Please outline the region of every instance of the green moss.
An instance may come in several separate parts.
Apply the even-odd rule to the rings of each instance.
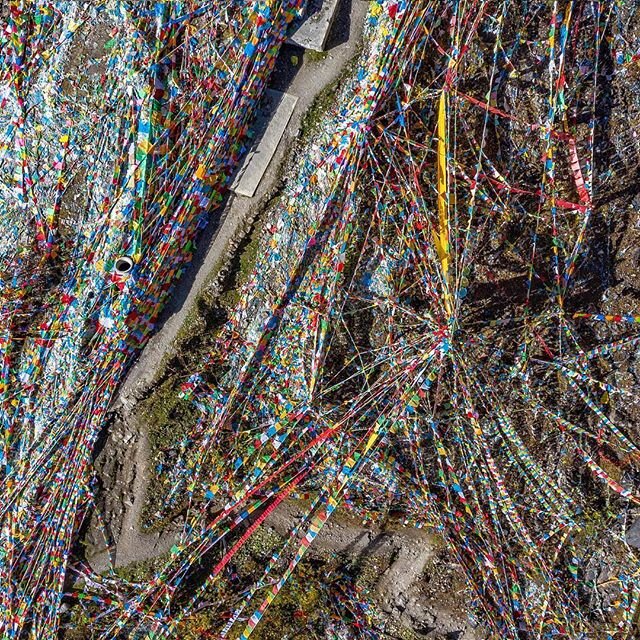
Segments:
[[[278,596],[267,610],[261,625],[256,628],[255,634],[256,640],[283,640],[287,638],[303,638],[324,640],[326,636],[326,616],[330,615],[331,605],[327,598],[327,594],[317,586],[323,585],[324,567],[315,566],[307,561],[302,563],[298,568],[297,574],[287,583]]]
[[[336,97],[341,84],[341,79],[337,78],[334,82],[326,86],[316,97],[309,108],[305,113],[302,118],[300,129],[300,139],[307,140],[319,131],[320,125],[331,108],[336,102]]]
[[[91,629],[93,616],[83,611],[79,606],[74,606],[67,621],[63,621],[63,626],[60,635],[63,640],[88,640],[95,637]]]
[[[343,68],[337,78],[323,89],[315,98],[311,105],[302,118],[299,136],[300,143],[305,142],[317,132],[331,110],[338,102],[337,98],[340,90],[348,79],[354,74],[357,64],[361,54],[361,47],[357,51],[354,55]],[[307,51],[304,55],[312,59],[314,55],[327,55],[324,53],[320,54],[316,52]]]
[[[205,284],[198,294],[194,303],[178,331],[176,336],[174,349],[166,354],[162,360],[156,380],[161,380],[165,377],[175,355],[186,351],[185,345],[196,336],[201,334],[207,330],[213,330],[217,333],[216,329],[223,324],[216,312],[218,305],[218,300],[212,289],[211,284],[218,275],[225,261],[220,259],[208,275]],[[226,248],[222,255],[228,254]],[[212,324],[211,319],[218,319]]]
[[[612,513],[605,507],[598,507],[595,505],[585,508],[582,515],[583,527],[577,534],[577,539],[581,548],[584,545],[596,544],[603,539],[603,533],[610,528],[617,518],[616,514]]]
[[[234,309],[240,301],[240,290],[254,270],[259,251],[260,243],[263,234],[264,224],[264,216],[259,216],[254,223],[247,239],[240,246],[239,254],[233,258],[231,272],[233,277],[225,284],[224,291],[220,294],[219,301],[227,309]]]
[[[305,62],[311,62],[315,63],[324,61],[329,56],[328,52],[324,51],[315,51],[310,49],[306,50],[304,56]]]
[[[173,376],[163,382],[149,399],[144,403],[141,415],[148,428],[148,436],[151,448],[155,451],[171,447],[185,435],[196,422],[198,413],[192,402],[183,399],[179,396],[180,386]]]
[[[180,380],[175,376],[169,376],[155,390],[153,394],[142,405],[140,417],[147,430],[153,468],[162,459],[166,452],[176,448],[181,440],[192,430],[198,418],[198,411],[192,402],[180,397]],[[165,491],[163,476],[159,473],[153,473],[150,478],[146,501],[144,506],[141,525],[144,529],[151,530],[163,527],[166,523],[150,515],[163,510]]]
[[[152,559],[136,562],[120,568],[116,569],[116,574],[128,582],[137,583],[147,582],[151,580],[162,567],[167,563],[170,558],[170,553],[168,552]]]
[[[206,304],[207,300],[203,294],[199,294],[198,299],[197,297],[195,303],[189,311],[176,336],[176,350],[178,350],[183,343],[195,334],[203,330],[206,323],[201,310],[202,303]]]

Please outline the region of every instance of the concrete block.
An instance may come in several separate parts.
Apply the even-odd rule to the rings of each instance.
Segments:
[[[340,0],[309,0],[307,6],[305,14],[300,21],[292,26],[289,36],[288,42],[304,48],[320,52],[324,51],[326,41],[337,12],[336,10]]]
[[[257,116],[254,127],[254,139],[252,145],[235,175],[230,189],[239,196],[253,197],[284,133],[296,105],[298,97],[270,89],[266,91],[262,106]]]

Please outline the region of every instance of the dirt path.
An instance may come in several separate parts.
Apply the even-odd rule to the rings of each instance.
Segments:
[[[303,117],[319,93],[337,79],[346,65],[356,54],[360,45],[368,3],[361,0],[343,0],[329,40],[330,49],[326,55],[304,61],[304,51],[298,47],[285,44],[273,75],[272,87],[298,96],[298,102],[284,135],[254,197],[228,196],[218,218],[212,220],[200,238],[193,262],[177,286],[161,320],[161,328],[151,339],[122,386],[113,408],[114,419],[96,464],[103,485],[99,508],[107,516],[108,534],[113,544],[113,562],[118,566],[149,559],[167,551],[175,538],[175,531],[158,534],[142,533],[139,526],[151,474],[149,445],[144,425],[139,426],[135,418],[138,403],[152,387],[165,357],[171,353],[180,330],[196,302],[199,293],[208,282],[213,271],[219,269],[222,261],[230,259],[229,247],[242,237],[264,204],[279,186],[283,161],[297,138]],[[109,558],[94,520],[88,538],[93,567],[102,570],[108,566]]]
[[[86,536],[86,553],[91,566],[98,572],[106,571],[110,566],[117,568],[136,562],[145,561],[168,552],[175,541],[180,530],[179,523],[161,532],[142,532],[139,525],[145,504],[150,477],[150,450],[146,432],[138,427],[135,421],[119,414],[113,422],[106,447],[99,457],[97,465],[103,488],[99,493],[98,509],[104,517],[107,535],[111,543],[111,550],[107,551],[104,538],[96,523],[95,514]]]

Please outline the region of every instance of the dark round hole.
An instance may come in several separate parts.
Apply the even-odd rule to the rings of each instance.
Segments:
[[[128,273],[132,270],[133,266],[133,262],[131,258],[127,256],[124,256],[117,259],[115,265],[115,269],[117,273],[123,275]]]

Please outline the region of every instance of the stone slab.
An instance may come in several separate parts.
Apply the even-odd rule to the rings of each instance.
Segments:
[[[253,197],[266,170],[277,148],[295,108],[298,98],[293,95],[274,90],[268,89],[265,93],[264,99],[255,121],[254,129],[254,142],[236,173],[230,189],[239,196]]]
[[[288,39],[289,43],[297,45],[304,48],[320,52],[325,50],[326,41],[336,15],[338,5],[340,0],[309,0],[307,6],[306,13],[300,21],[292,26]]]
[[[628,545],[637,549],[640,549],[640,518],[637,518],[633,523],[626,533],[626,541]]]

